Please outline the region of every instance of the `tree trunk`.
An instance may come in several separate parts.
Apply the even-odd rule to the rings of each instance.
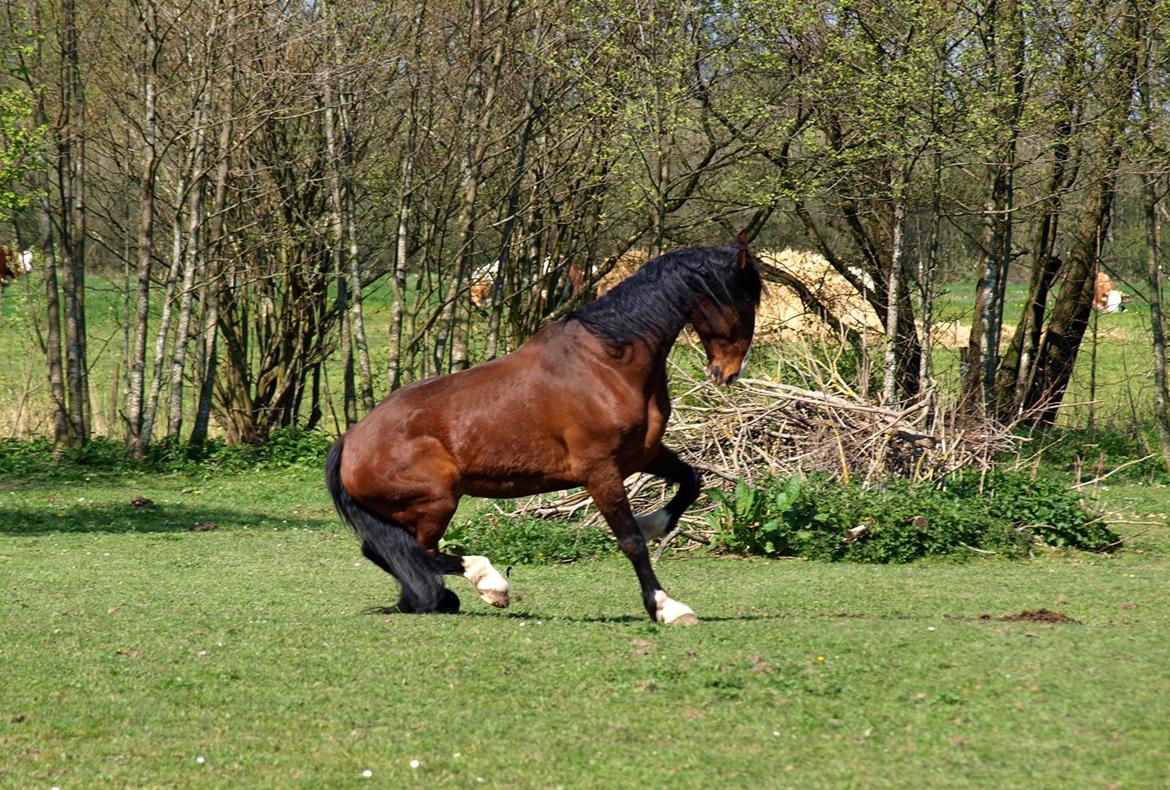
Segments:
[[[226,290],[222,277],[225,261],[228,255],[228,244],[224,234],[224,215],[226,204],[228,178],[233,149],[231,144],[234,124],[230,87],[235,68],[229,66],[229,74],[222,89],[223,99],[222,116],[219,120],[220,130],[216,149],[218,157],[210,215],[204,278],[201,302],[202,310],[202,328],[200,333],[201,357],[204,362],[195,416],[189,441],[193,445],[202,445],[207,438],[213,404],[214,388],[218,366],[218,348],[220,301]],[[227,29],[234,29],[234,13],[229,13]]]
[[[1138,61],[1139,17],[1128,14],[1120,35],[1111,42],[1113,49],[1107,54],[1104,75],[1101,117],[1094,149],[1101,152],[1096,179],[1092,182],[1084,199],[1081,217],[1073,234],[1066,276],[1037,356],[1037,365],[1024,404],[1024,413],[1036,413],[1041,425],[1052,425],[1057,417],[1089,319],[1102,246],[1110,226],[1118,169],[1122,159],[1125,138],[1124,131],[1130,117]]]
[[[402,162],[401,190],[397,214],[391,312],[388,331],[390,336],[388,352],[388,391],[394,391],[403,384],[403,357],[404,317],[406,313],[408,237],[412,196],[413,164],[413,120],[412,129],[407,138],[407,146]]]
[[[902,193],[902,182],[894,184],[892,239],[889,274],[887,281],[887,296],[886,333],[884,357],[882,403],[887,406],[893,406],[897,400],[899,319],[900,295],[903,287],[905,232],[905,208]]]
[[[1075,177],[1075,167],[1070,167],[1071,143],[1077,120],[1078,106],[1070,90],[1058,99],[1059,114],[1053,126],[1052,162],[1039,217],[1032,238],[1031,271],[1028,292],[1020,320],[996,376],[995,391],[996,414],[1001,421],[1011,421],[1021,416],[1029,384],[1035,373],[1035,363],[1042,338],[1049,294],[1063,265],[1055,250],[1058,229],[1063,203],[1062,194]],[[1070,44],[1064,56],[1062,86],[1073,86],[1082,63],[1076,48]]]
[[[489,329],[485,357],[489,359],[494,358],[498,352],[500,330],[505,302],[504,291],[508,278],[510,254],[520,201],[522,181],[528,164],[528,151],[534,128],[542,110],[538,101],[540,74],[534,71],[526,86],[525,103],[525,120],[517,147],[516,159],[508,194],[508,198],[496,263],[497,269],[491,290]],[[539,40],[541,30],[535,36]]]
[[[461,164],[462,181],[460,188],[461,205],[457,228],[456,264],[450,299],[450,317],[445,316],[444,323],[450,322],[451,351],[451,368],[460,371],[470,366],[469,336],[470,330],[470,297],[465,288],[473,254],[477,199],[485,163],[489,133],[492,126],[509,22],[515,6],[509,1],[501,29],[496,33],[497,41],[492,51],[486,87],[484,76],[485,65],[481,53],[476,53],[465,96],[465,117],[474,120],[474,129],[467,142],[467,159]],[[470,39],[477,46],[483,46],[484,11],[481,0],[473,0]]]
[[[1164,465],[1170,471],[1170,378],[1168,374],[1164,309],[1161,296],[1162,282],[1160,259],[1160,232],[1157,214],[1158,192],[1154,178],[1147,177],[1144,192],[1146,235],[1146,271],[1147,283],[1150,289],[1150,316],[1153,345],[1155,414]]]
[[[85,255],[86,251],[85,160],[85,99],[80,71],[76,0],[63,0],[62,111],[65,119],[61,134],[57,165],[58,187],[61,198],[60,262],[64,326],[65,376],[68,416],[71,426],[68,437],[72,446],[83,446],[89,439],[89,405],[85,309]]]
[[[45,256],[46,332],[45,345],[49,390],[52,401],[52,410],[54,430],[54,446],[57,450],[77,446],[74,427],[69,417],[64,379],[62,348],[60,293],[58,278],[58,263],[55,240],[52,230],[51,212],[47,184],[43,191],[41,218],[41,247]]]
[[[983,266],[977,290],[962,386],[961,401],[967,409],[980,412],[991,404],[996,373],[999,367],[1006,282],[1012,258],[1012,243],[1014,219],[1014,179],[1019,131],[1025,88],[1025,49],[1024,24],[1018,3],[1014,0],[992,6],[987,41],[995,74],[995,88],[998,93],[994,113],[1001,137],[995,148],[994,160],[989,167],[989,184],[981,246]]]
[[[343,105],[338,109],[330,75],[326,77],[324,88],[324,133],[326,145],[330,202],[331,245],[335,274],[340,285],[344,279],[348,296],[348,314],[341,316],[342,338],[345,351],[346,387],[346,415],[350,425],[357,419],[356,402],[358,397],[364,414],[374,407],[372,380],[362,310],[362,289],[356,243],[353,230],[352,189],[349,183],[348,133],[345,128],[344,94],[340,99]],[[356,362],[358,377],[356,389],[353,374]],[[342,140],[340,147],[337,140],[340,125]],[[354,408],[350,407],[351,398],[355,401]],[[339,286],[339,302],[342,297]]]
[[[187,241],[183,265],[183,277],[179,300],[179,313],[174,342],[169,379],[170,397],[168,412],[167,437],[175,441],[181,440],[184,382],[187,354],[190,341],[196,274],[203,249],[200,237],[203,223],[203,188],[206,153],[206,112],[204,108],[206,85],[203,96],[200,100],[193,122],[195,126],[191,172],[193,181],[188,198],[187,213]]]
[[[1153,171],[1144,175],[1143,194],[1143,207],[1145,230],[1146,280],[1149,291],[1150,316],[1153,353],[1155,409],[1155,420],[1159,436],[1164,466],[1170,471],[1170,377],[1168,373],[1160,256],[1160,230],[1158,214],[1159,192],[1159,178]],[[1156,45],[1150,23],[1146,20],[1143,24],[1139,71],[1139,93],[1142,104],[1142,132],[1149,151],[1157,150],[1153,136],[1153,126],[1156,120],[1151,69],[1151,49]]]
[[[141,9],[140,21],[144,32],[142,145],[140,152],[139,217],[137,244],[138,274],[135,304],[134,333],[129,362],[129,387],[126,408],[129,433],[127,451],[131,458],[142,458],[151,439],[145,432],[145,381],[154,222],[154,195],[157,160],[156,142],[157,130],[156,86],[158,49],[156,8],[148,2]]]

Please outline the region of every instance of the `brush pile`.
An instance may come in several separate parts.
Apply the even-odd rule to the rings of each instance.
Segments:
[[[698,389],[676,400],[665,442],[707,475],[733,484],[741,478],[750,482],[761,475],[781,476],[820,473],[843,480],[866,483],[897,477],[924,480],[938,479],[955,470],[970,468],[989,469],[997,456],[1017,449],[1019,440],[1007,427],[990,422],[974,425],[965,421],[961,430],[949,420],[932,413],[929,396],[891,409],[841,394],[805,389],[773,381],[741,379],[732,390],[702,389],[702,400],[697,399]]]
[[[839,386],[836,392],[812,390],[768,380],[741,379],[731,388],[719,389],[676,368],[671,378],[688,386],[676,399],[664,443],[701,472],[705,487],[733,488],[739,479],[750,483],[767,476],[823,474],[835,479],[867,485],[898,477],[922,481],[937,480],[959,469],[990,469],[998,456],[1019,451],[1021,439],[1007,427],[993,422],[957,424],[931,408],[930,396],[895,408],[875,405]],[[567,519],[585,513],[587,523],[600,521],[587,494],[580,490],[555,499],[535,498],[524,501],[511,515]],[[630,479],[629,496],[636,514],[658,509],[672,493],[662,482],[645,474]],[[711,507],[703,497],[685,515],[680,533],[696,543],[707,543],[705,515]]]

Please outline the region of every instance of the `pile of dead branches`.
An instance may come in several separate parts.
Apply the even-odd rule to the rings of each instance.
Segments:
[[[998,457],[1019,451],[1021,439],[1007,426],[941,416],[945,411],[933,406],[930,396],[893,408],[870,403],[840,386],[836,392],[812,390],[768,380],[742,379],[733,387],[721,390],[676,368],[671,378],[687,387],[673,400],[673,410],[664,443],[701,472],[706,487],[732,488],[740,479],[750,483],[767,476],[822,474],[867,486],[898,476],[922,481],[937,480],[959,469],[989,469]],[[562,519],[583,515],[587,524],[601,520],[583,491],[553,499],[537,498],[524,501],[510,514]],[[659,507],[673,493],[655,478],[640,474],[629,481],[630,500],[636,513],[647,513]],[[703,497],[684,518],[682,534],[698,543],[706,543],[705,516],[712,506]]]
[[[957,421],[937,415],[929,394],[913,402],[890,408],[837,393],[811,390],[772,381],[745,378],[728,390],[697,389],[677,399],[666,441],[697,468],[730,484],[740,479],[751,481],[762,475],[777,476],[818,473],[865,484],[894,477],[926,480],[939,479],[958,469],[988,469],[997,457],[1017,449],[1019,440],[1008,427],[992,422]]]

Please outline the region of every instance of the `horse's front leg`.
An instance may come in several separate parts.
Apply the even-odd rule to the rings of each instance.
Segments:
[[[439,542],[454,514],[457,504],[457,498],[449,498],[426,510],[419,508],[420,513],[416,519],[416,537],[420,545],[435,561],[441,573],[448,575],[462,576],[468,579],[485,602],[499,608],[506,608],[510,603],[508,583],[503,575],[498,572],[486,556],[457,556],[439,551]],[[458,610],[457,597],[448,590],[448,599],[454,599],[454,611]]]
[[[672,451],[664,446],[660,446],[658,454],[643,471],[663,479],[678,486],[676,493],[665,506],[652,513],[635,517],[639,528],[646,539],[660,538],[673,530],[684,512],[698,498],[700,491],[700,479],[695,469],[683,461]]]
[[[652,569],[644,536],[631,510],[621,477],[617,470],[613,469],[596,476],[585,486],[616,537],[619,546],[633,565],[641,586],[644,605],[651,618],[656,621],[668,624],[696,624],[699,620],[688,606],[672,599],[663,591]]]
[[[473,555],[459,556],[440,552],[436,550],[430,552],[437,562],[441,571],[445,575],[463,576],[471,582],[483,601],[497,608],[506,608],[510,605],[509,586],[507,580],[492,564],[486,556]]]

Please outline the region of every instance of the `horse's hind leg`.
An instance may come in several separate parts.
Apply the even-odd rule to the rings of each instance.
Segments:
[[[659,538],[669,533],[674,529],[683,513],[697,498],[700,492],[700,479],[694,468],[680,459],[675,453],[664,446],[660,446],[658,455],[643,471],[677,485],[678,489],[670,501],[663,507],[652,513],[635,517],[639,528],[646,539]]]
[[[460,606],[460,602],[456,594],[449,589],[443,588],[440,592],[437,606],[433,611],[441,613],[458,613]],[[388,574],[395,575],[391,567],[368,541],[363,541],[361,551],[365,557]],[[415,611],[408,603],[408,597],[404,595],[395,607],[377,608],[371,611],[387,613],[399,612],[408,613]]]
[[[667,624],[696,624],[699,620],[688,606],[672,599],[663,591],[652,569],[644,536],[631,510],[621,477],[615,468],[611,474],[602,475],[590,482],[586,488],[617,538],[619,546],[633,565],[642,589],[644,606],[652,619]]]
[[[509,606],[510,602],[508,582],[503,575],[498,572],[486,556],[469,555],[460,558],[462,575],[471,582],[485,602],[497,608],[505,608]]]

